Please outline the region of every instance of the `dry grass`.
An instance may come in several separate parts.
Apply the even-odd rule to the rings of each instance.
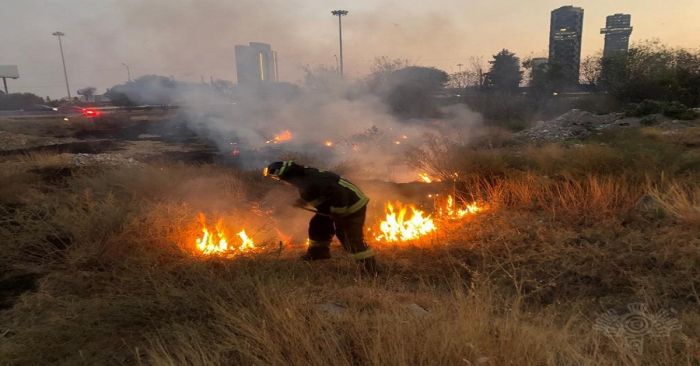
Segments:
[[[696,184],[684,184],[675,182],[669,184],[664,189],[658,186],[650,187],[649,192],[650,196],[660,205],[663,210],[674,217],[687,223],[700,226],[700,187]]]
[[[226,364],[391,365],[445,364],[484,365],[693,365],[700,362],[700,296],[700,242],[692,213],[697,206],[697,187],[678,179],[652,192],[670,217],[636,215],[635,203],[647,190],[637,176],[592,174],[546,175],[534,171],[483,177],[466,182],[468,192],[489,201],[490,211],[466,221],[432,241],[432,247],[376,246],[382,268],[377,277],[367,277],[340,250],[332,261],[307,264],[296,259],[303,248],[296,246],[279,247],[272,227],[289,218],[267,214],[279,204],[268,197],[274,187],[249,174],[210,166],[175,166],[76,171],[60,183],[33,181],[21,170],[5,173],[8,180],[35,184],[35,192],[11,208],[0,196],[0,247],[3,251],[0,268],[6,269],[3,284],[15,273],[39,273],[38,290],[23,293],[11,307],[0,311],[0,363],[11,365],[50,364],[87,364],[222,365]],[[648,303],[652,311],[674,308],[683,327],[667,337],[645,337],[644,353],[638,354],[624,337],[610,338],[592,329],[596,316],[610,308],[620,310],[634,301]],[[228,259],[208,259],[191,254],[195,218],[198,211],[221,214],[229,224],[254,228],[256,238],[262,246],[260,253]],[[562,151],[550,146],[538,166],[552,165]],[[580,167],[612,158],[604,147]],[[340,303],[338,313],[325,311],[319,304]],[[412,304],[425,308],[426,314],[413,313]]]

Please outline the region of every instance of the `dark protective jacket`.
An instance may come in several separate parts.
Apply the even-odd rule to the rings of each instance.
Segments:
[[[297,165],[293,168],[289,177],[282,178],[298,188],[301,198],[320,212],[340,217],[348,216],[358,211],[368,203],[369,199],[358,187],[334,173]]]

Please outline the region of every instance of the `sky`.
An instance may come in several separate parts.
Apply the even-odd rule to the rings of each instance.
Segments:
[[[547,55],[550,11],[564,5],[584,7],[583,56],[596,53],[603,48],[603,36],[598,32],[605,24],[605,16],[619,12],[632,13],[632,43],[655,38],[673,47],[700,48],[700,0],[585,0],[564,2],[548,0],[511,1],[501,0],[437,0],[427,1],[355,0],[351,1],[313,0],[0,0],[0,64],[19,65],[20,79],[7,81],[10,92],[31,92],[41,96],[62,97],[66,94],[57,40],[50,34],[57,30],[65,33],[63,44],[72,93],[79,88],[95,86],[100,94],[107,88],[126,81],[127,73],[122,63],[130,65],[132,76],[159,74],[186,81],[214,78],[235,81],[234,45],[256,41],[270,43],[277,52],[281,81],[298,82],[303,78],[302,66],[334,65],[338,49],[337,18],[329,14],[332,9],[346,9],[351,13],[343,19],[345,70],[350,79],[365,76],[376,56],[406,59],[415,64],[440,68],[448,72],[458,71],[458,63],[466,64],[471,56],[481,56],[485,60],[505,47],[522,58]]]

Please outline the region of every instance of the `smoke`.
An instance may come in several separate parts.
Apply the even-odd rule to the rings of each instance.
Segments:
[[[240,149],[240,161],[245,169],[258,169],[273,161],[293,158],[301,163],[325,169],[343,170],[343,174],[369,179],[378,179],[390,181],[413,181],[418,177],[406,157],[425,142],[426,137],[436,135],[452,141],[466,141],[481,124],[481,117],[460,104],[442,108],[442,118],[405,120],[395,117],[381,96],[368,92],[361,83],[329,83],[330,87],[318,89],[280,84],[272,84],[249,88],[237,87],[232,97],[199,88],[180,94],[186,97],[181,112],[191,129],[215,143],[223,153],[229,153],[232,148]],[[292,138],[276,141],[275,137],[281,135]]]

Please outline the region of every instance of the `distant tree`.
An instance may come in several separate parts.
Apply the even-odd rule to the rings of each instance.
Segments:
[[[602,71],[602,58],[600,54],[595,55],[590,55],[584,58],[581,63],[580,69],[581,75],[581,79],[582,83],[588,85],[593,86],[597,86],[600,82]]]
[[[0,110],[17,110],[33,108],[39,105],[44,105],[44,100],[40,97],[31,93],[12,93],[8,94],[0,93]]]
[[[622,53],[602,59],[601,85],[619,100],[625,102],[640,102],[646,99],[664,101],[677,101],[692,107],[700,105],[700,52],[681,49],[673,49],[656,42],[645,42],[634,46],[626,53]]]
[[[546,62],[542,63],[535,63],[531,57],[523,61],[523,67],[528,73],[528,79],[529,95],[534,98],[537,103],[538,103],[547,99],[552,95],[554,88],[551,78],[550,66]]]
[[[381,93],[384,88],[388,87],[388,81],[389,77],[393,72],[411,66],[410,60],[398,58],[392,59],[386,56],[381,56],[374,59],[372,64],[370,67],[370,74],[366,77],[365,82],[370,91],[376,93]]]
[[[86,101],[91,101],[94,96],[97,89],[94,87],[88,87],[77,90],[77,94],[82,96],[84,97]]]
[[[340,75],[337,67],[324,65],[311,66],[307,65],[302,68],[304,73],[304,79],[303,83],[306,88],[311,90],[324,91],[338,90],[339,88],[344,82],[343,78]]]
[[[406,118],[429,118],[439,116],[439,111],[434,101],[434,95],[439,91],[443,89],[448,80],[448,74],[441,70],[430,67],[410,66],[392,72],[388,77],[386,82],[388,86],[385,96],[386,101],[396,115]]]
[[[486,86],[486,78],[487,74],[483,57],[479,56],[474,56],[469,59],[469,63],[467,65],[467,70],[471,78],[468,82],[467,86],[482,88]]]
[[[447,85],[451,88],[455,88],[460,89],[464,88],[469,85],[469,83],[473,78],[469,71],[462,71],[449,74]]]
[[[489,61],[491,65],[489,72],[487,73],[486,80],[488,87],[498,91],[512,93],[516,92],[522,79],[522,72],[520,69],[520,59],[505,48],[497,54],[493,56],[493,60]]]
[[[107,90],[105,96],[111,100],[115,105],[154,104],[174,104],[180,97],[180,93],[185,86],[184,83],[177,82],[170,78],[156,75],[145,75],[124,84],[117,85]]]

